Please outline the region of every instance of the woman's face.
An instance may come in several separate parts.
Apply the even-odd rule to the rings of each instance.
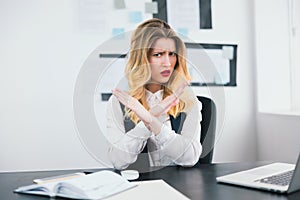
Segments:
[[[150,51],[149,58],[148,58],[150,63],[151,69],[151,83],[162,85],[161,84],[167,83],[174,70],[175,65],[177,61],[175,41],[173,39],[165,38],[161,38],[157,40],[156,41]]]

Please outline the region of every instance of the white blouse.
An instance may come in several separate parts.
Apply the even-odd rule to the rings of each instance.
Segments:
[[[186,113],[186,117],[180,134],[176,134],[172,129],[169,115],[166,114],[159,117],[159,119],[163,124],[162,128],[159,134],[156,136],[149,131],[145,126],[143,122],[139,122],[135,127],[126,133],[125,132],[123,111],[122,110],[119,102],[116,97],[112,95],[108,102],[107,113],[107,138],[110,142],[110,146],[108,150],[108,154],[113,166],[117,169],[124,169],[136,161],[138,155],[143,149],[147,143],[150,166],[162,166],[171,165],[192,166],[197,163],[202,151],[202,147],[200,143],[200,134],[201,128],[200,123],[201,119],[201,110],[202,106],[199,101]],[[158,104],[163,99],[163,91],[162,90],[153,94],[148,90],[146,94],[146,100],[150,108]]]

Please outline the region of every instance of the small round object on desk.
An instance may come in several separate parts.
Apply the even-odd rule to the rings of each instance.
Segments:
[[[121,171],[121,173],[122,177],[126,178],[128,180],[134,180],[138,178],[139,178],[139,172],[136,170],[125,170]]]

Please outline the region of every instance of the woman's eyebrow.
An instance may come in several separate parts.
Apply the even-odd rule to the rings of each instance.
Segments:
[[[176,52],[176,50],[162,49],[152,49],[152,52],[161,52],[159,53],[168,52]]]

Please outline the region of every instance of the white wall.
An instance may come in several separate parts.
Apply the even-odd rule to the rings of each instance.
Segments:
[[[85,60],[98,45],[109,38],[111,34],[84,33],[76,29],[76,1],[66,0],[29,0],[25,1],[17,0],[5,0],[0,2],[0,89],[1,93],[0,108],[0,161],[0,171],[4,171],[93,167],[103,166],[89,155],[80,142],[76,132],[73,113],[73,92],[77,76]],[[205,30],[190,34],[192,39],[199,42],[238,43],[237,87],[231,87],[225,88],[225,121],[218,121],[223,126],[219,129],[221,137],[217,141],[214,162],[237,161],[250,161],[256,159],[256,138],[254,65],[253,44],[253,6],[250,0],[237,1],[233,0],[213,0],[213,30]],[[197,87],[196,92],[200,94],[202,90]],[[223,88],[211,88],[217,92]],[[109,17],[113,23],[114,17]]]
[[[206,41],[217,42],[238,43],[237,70],[237,87],[225,87],[225,117],[224,126],[220,137],[217,141],[216,149],[214,157],[214,162],[245,161],[252,161],[256,159],[256,132],[255,109],[256,105],[255,98],[254,56],[254,52],[253,7],[253,2],[250,0],[244,0],[240,1],[230,0],[225,1],[219,0],[214,0],[212,5],[213,13],[213,21],[214,29],[211,31],[204,31],[198,34],[194,34],[192,37],[199,41],[208,42]],[[214,88],[214,90],[218,90],[222,88]]]
[[[295,163],[297,158],[300,151],[300,144],[299,146],[300,136],[299,132],[300,128],[300,116],[294,115],[277,114],[263,113],[258,113],[257,118],[258,124],[257,122],[258,146],[258,160],[268,160],[284,162]]]
[[[75,81],[80,67],[85,59],[102,39],[95,35],[78,34],[73,29],[73,6],[72,1],[40,1],[36,0],[24,1],[12,0],[14,1],[1,1],[0,6],[1,17],[0,21],[1,33],[0,41],[1,45],[0,49],[1,55],[0,64],[1,68],[0,77],[1,82],[0,87],[1,92],[0,115],[0,132],[1,136],[0,145],[1,171],[12,170],[47,169],[60,168],[71,168],[85,166],[93,166],[98,165],[82,147],[76,135],[73,119],[72,100]]]
[[[213,30],[202,31],[191,34],[191,38],[199,42],[226,43],[234,43],[238,44],[237,75],[237,87],[213,88],[209,88],[215,93],[222,93],[219,91],[224,89],[225,95],[225,121],[219,121],[220,125],[218,132],[217,144],[215,149],[214,162],[252,161],[256,159],[256,131],[255,110],[256,104],[255,99],[254,67],[254,61],[253,52],[254,48],[253,41],[253,5],[252,1],[233,1],[235,0],[225,1],[216,0],[212,1],[213,17]],[[199,88],[195,91],[202,95],[201,89]],[[217,102],[217,104],[222,105],[222,102]],[[218,97],[216,101],[221,101]]]
[[[292,110],[291,101],[292,103],[291,84],[290,59],[289,55],[290,51],[289,44],[289,34],[288,1],[284,0],[264,0],[266,1],[255,0],[255,10],[256,47],[257,89],[258,96],[257,129],[257,152],[259,160],[275,160],[283,162],[295,162],[300,151],[300,147],[299,143],[300,139],[300,117],[299,113]],[[298,3],[297,13],[298,15],[300,10]],[[298,56],[300,52],[295,53]],[[293,74],[299,77],[299,74]],[[298,2],[297,0],[293,2]]]

